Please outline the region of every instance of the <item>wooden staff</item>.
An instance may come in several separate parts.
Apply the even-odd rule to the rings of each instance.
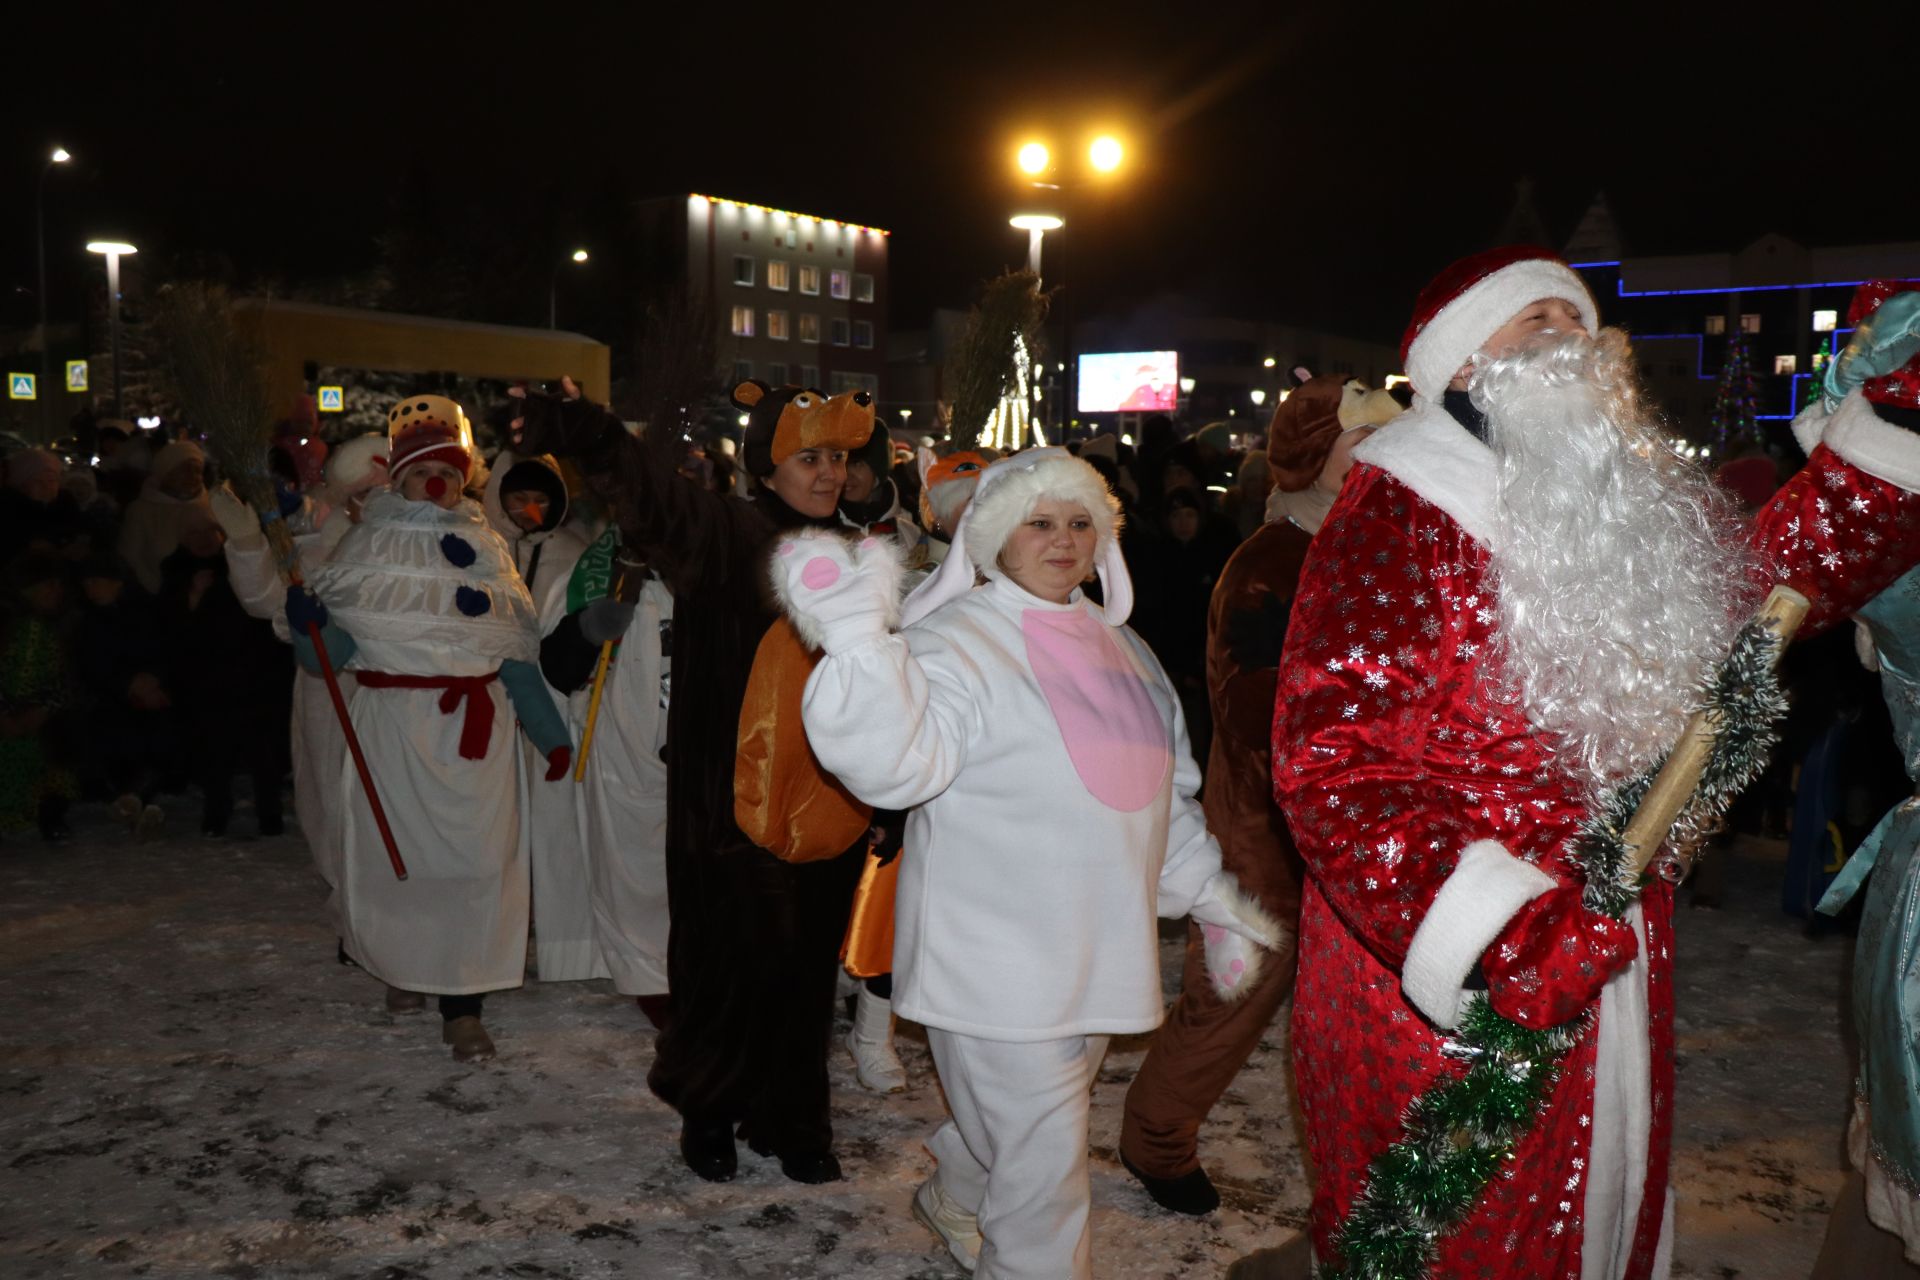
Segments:
[[[574,782],[583,782],[588,757],[600,709],[612,652],[616,642],[611,638],[601,643],[593,680],[587,717],[583,730],[580,750],[574,772]],[[612,591],[612,598],[619,599],[626,585],[626,574],[623,570]]]
[[[1694,794],[1713,747],[1717,731],[1704,710],[1694,713],[1636,811],[1623,836],[1633,873],[1641,872],[1652,859]],[[1753,620],[1755,624],[1773,633],[1778,641],[1773,655],[1775,664],[1811,609],[1807,598],[1788,586],[1774,587]]]

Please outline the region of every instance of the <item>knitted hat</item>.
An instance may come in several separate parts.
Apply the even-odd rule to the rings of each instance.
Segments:
[[[1872,403],[1920,410],[1920,356],[1916,356],[1902,367],[1884,376],[1869,379],[1860,385],[1863,396]],[[1876,311],[1888,298],[1901,293],[1920,291],[1920,282],[1904,280],[1873,280],[1859,286],[1850,304],[1846,319],[1847,327],[1857,328],[1861,322]]]
[[[954,533],[950,549],[940,568],[909,595],[902,607],[901,626],[909,626],[974,588],[976,572],[992,577],[1005,577],[996,561],[1009,536],[1041,499],[1051,497],[1080,504],[1090,515],[1097,531],[1095,562],[1102,586],[1105,618],[1110,625],[1123,625],[1132,610],[1133,590],[1119,543],[1119,505],[1094,467],[1057,446],[1033,449],[999,460],[980,473],[974,495]]]
[[[893,455],[891,435],[883,423],[876,419],[875,425],[865,444],[849,452],[848,462],[860,461],[866,463],[878,479],[886,479],[891,469]]]
[[[460,405],[448,398],[429,394],[412,396],[395,404],[388,413],[389,461],[388,471],[391,480],[397,484],[406,468],[432,460],[453,467],[462,474],[463,482],[471,478],[474,464],[473,437],[470,424]]]
[[[835,449],[853,452],[868,444],[876,429],[872,395],[864,391],[846,392],[830,397],[816,390],[790,385],[774,388],[754,379],[735,386],[731,398],[734,405],[747,412],[744,466],[754,477],[768,476],[784,459],[807,449]]]
[[[1552,251],[1535,245],[1513,245],[1489,250],[1455,261],[1434,278],[1420,294],[1401,344],[1402,364],[1417,395],[1437,404],[1453,377],[1492,336],[1531,302],[1554,297],[1574,306],[1587,330],[1598,328],[1598,308],[1580,277]]]
[[[1285,492],[1296,492],[1310,487],[1320,474],[1343,428],[1339,413],[1346,379],[1333,373],[1314,376],[1293,390],[1275,409],[1270,423],[1267,453],[1273,488]]]

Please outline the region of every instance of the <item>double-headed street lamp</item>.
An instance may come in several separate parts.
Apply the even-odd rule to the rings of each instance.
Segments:
[[[121,257],[135,254],[138,250],[132,244],[116,241],[95,241],[87,243],[86,250],[106,256],[110,311],[110,340],[114,418],[124,417],[122,402],[122,355],[120,305],[121,299],[119,261]]]
[[[36,209],[39,323],[39,391],[42,401],[42,431],[50,437],[47,419],[50,401],[48,348],[50,344],[45,243],[44,195],[47,176],[57,167],[71,161],[72,155],[57,144],[52,150],[42,168],[36,188]]]

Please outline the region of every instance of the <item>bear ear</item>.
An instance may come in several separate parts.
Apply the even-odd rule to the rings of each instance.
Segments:
[[[764,398],[770,389],[767,384],[756,380],[747,380],[735,387],[731,394],[732,402],[739,408],[750,409]]]

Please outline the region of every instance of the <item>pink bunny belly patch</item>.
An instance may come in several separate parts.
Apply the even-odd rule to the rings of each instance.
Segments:
[[[1118,812],[1135,812],[1148,806],[1161,794],[1173,761],[1169,731],[1145,683],[1104,624],[1084,609],[1056,612],[1029,608],[1021,616],[1028,660],[1058,727],[1076,773],[1093,797]]]

